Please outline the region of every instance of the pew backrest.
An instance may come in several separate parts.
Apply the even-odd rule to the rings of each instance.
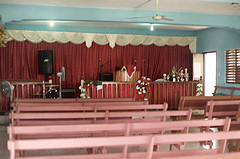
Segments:
[[[206,118],[210,119],[217,118],[221,118],[230,117],[236,119],[236,114],[237,116],[238,109],[240,105],[240,100],[232,100],[226,101],[228,100],[222,101],[216,101],[210,100],[212,101],[208,101],[206,105],[204,114]]]
[[[225,118],[227,119],[209,120],[196,120],[174,121],[169,121],[161,122],[153,123],[155,122],[137,123],[126,123],[104,124],[97,124],[75,125],[63,125],[41,126],[15,126],[11,125],[7,128],[10,140],[28,138],[35,137],[39,138],[54,137],[54,138],[61,137],[68,137],[75,136],[79,137],[84,136],[91,136],[94,134],[98,136],[115,135],[119,136],[124,135],[146,134],[157,134],[160,132],[162,133],[166,131],[179,130],[183,130],[183,133],[188,133],[189,128],[215,127],[222,127],[224,131],[228,131],[230,126],[231,118]]]
[[[135,101],[135,98],[84,98],[86,99],[80,98],[53,98],[55,99],[47,98],[16,98],[14,101],[14,103],[73,103],[77,102],[82,103],[88,102],[86,103],[103,102],[121,102],[126,101],[130,102],[131,101]]]
[[[190,108],[188,111],[135,111],[125,112],[127,111],[117,112],[111,112],[107,111],[105,112],[82,112],[84,113],[75,112],[67,113],[69,112],[61,113],[16,113],[12,112],[9,116],[12,121],[13,126],[14,125],[43,125],[76,124],[85,124],[108,123],[131,122],[153,122],[166,121],[167,117],[179,117],[188,118],[186,119],[190,121],[192,112]]]
[[[17,111],[21,110],[21,107],[26,107],[34,109],[34,106],[35,107],[51,107],[50,109],[54,107],[58,107],[63,106],[61,107],[67,107],[71,105],[72,107],[85,106],[113,106],[130,105],[148,105],[148,101],[124,101],[120,102],[114,101],[116,102],[100,102],[80,103],[82,102],[78,103],[74,102],[72,103],[62,102],[64,103],[58,102],[50,103],[46,102],[40,103],[36,102],[32,103],[15,103],[14,107],[13,105],[13,110],[19,112]],[[39,109],[37,108],[35,108],[35,109]],[[65,108],[61,108],[63,109]]]
[[[209,119],[210,120],[214,118],[218,118],[218,119],[222,118],[229,117],[232,119],[231,124],[230,130],[240,130],[240,121],[238,121],[238,111],[240,108],[240,100],[235,100],[231,101],[211,101],[207,102],[207,104],[205,108],[205,117]]]
[[[230,131],[226,132],[216,132],[198,133],[176,134],[153,135],[135,136],[96,137],[88,138],[72,138],[50,139],[39,139],[17,140],[8,140],[8,148],[10,152],[10,159],[15,159],[15,151],[24,151],[45,150],[68,149],[72,149],[102,147],[114,147],[125,146],[125,148],[132,146],[146,146],[146,151],[142,152],[129,152],[125,149],[119,153],[110,154],[80,155],[75,155],[75,158],[82,159],[87,159],[95,157],[99,159],[118,158],[144,158],[149,159],[156,158],[190,156],[199,155],[214,154],[218,153],[222,155],[225,151],[227,140],[240,139],[240,131]],[[191,142],[208,141],[211,140],[220,140],[220,144],[218,148],[214,149],[194,149],[175,151],[168,151],[154,152],[153,149],[154,145],[161,144],[159,145],[172,144],[182,142]],[[56,158],[56,156],[42,156],[41,159],[47,159]],[[69,158],[73,157],[73,155],[67,155],[63,157]],[[31,157],[31,159],[35,159],[39,156]]]
[[[204,111],[208,101],[214,100],[213,101],[234,100],[240,100],[240,96],[182,96],[180,99],[178,109],[181,110],[185,110],[189,108],[189,107],[193,109],[193,111],[196,110],[200,110]],[[198,117],[199,116],[200,118],[204,118],[204,115],[202,114],[200,115],[194,115],[194,117]]]
[[[213,95],[217,95],[219,89],[220,90],[225,90],[223,91],[228,90],[230,90],[230,93],[227,95],[234,96],[234,92],[237,91],[239,91],[240,89],[240,88],[234,87],[219,86],[214,86],[215,88],[213,94]]]
[[[138,111],[157,110],[161,110],[166,111],[169,105],[165,102],[164,104],[155,104],[147,105],[146,103],[138,102],[134,102],[135,104],[124,103],[120,103],[114,102],[116,103],[111,103],[111,105],[105,104],[107,105],[98,105],[97,103],[94,105],[84,105],[84,106],[77,103],[57,103],[53,104],[47,103],[42,104],[40,103],[33,103],[35,104],[29,103],[18,103],[14,108],[13,110],[18,113],[23,112],[79,112],[90,111],[94,112],[101,111],[134,111],[132,110]]]

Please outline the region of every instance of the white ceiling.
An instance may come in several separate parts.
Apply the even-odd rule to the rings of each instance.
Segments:
[[[0,4],[17,4],[34,5],[57,6],[73,7],[86,8],[97,8],[112,9],[135,10],[156,10],[156,0],[0,0]],[[240,2],[240,0],[159,0],[159,13],[161,16],[161,11],[178,12],[198,13],[207,14],[213,14],[234,15],[240,15],[240,5],[235,2]],[[59,22],[55,25],[62,25],[81,26],[91,26],[108,27],[108,26],[115,27],[116,23],[110,22],[84,22],[78,23],[73,21],[67,22]],[[195,26],[177,25],[173,25],[157,24],[156,27],[163,29],[168,28],[166,29],[187,30],[197,30],[207,28],[206,26]],[[142,23],[121,23],[121,27],[138,28],[144,28],[149,27],[149,23],[146,24]],[[34,23],[33,21],[23,21],[19,23],[25,24]],[[45,22],[39,22],[35,22],[35,25],[44,25]],[[117,25],[119,28],[119,23]]]
[[[78,7],[83,8],[94,8],[115,9],[125,9],[129,10],[133,9],[144,10],[156,10],[155,0],[0,0],[0,4],[20,4],[35,5],[58,6]],[[240,15],[240,5],[231,3],[240,2],[240,0],[159,0],[159,10],[162,11],[188,12],[194,13],[215,14],[223,14]]]

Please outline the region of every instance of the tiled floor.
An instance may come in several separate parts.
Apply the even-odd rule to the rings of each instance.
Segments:
[[[7,130],[7,126],[2,126],[4,125],[0,126],[0,159],[8,159],[9,157],[9,153],[7,148],[7,144],[8,136],[6,128]]]

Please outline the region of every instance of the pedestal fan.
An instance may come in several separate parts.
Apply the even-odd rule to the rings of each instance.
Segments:
[[[11,106],[12,102],[12,98],[14,86],[9,83],[8,81],[4,80],[3,82],[2,80],[0,87],[1,87],[1,91],[5,97],[10,97],[10,108],[12,108],[12,104]]]
[[[62,96],[61,87],[61,81],[65,81],[66,80],[65,76],[66,78],[65,71],[65,67],[62,67],[61,70],[61,72],[58,72],[57,75],[59,78],[59,86],[60,84],[59,91],[59,98],[63,97]]]

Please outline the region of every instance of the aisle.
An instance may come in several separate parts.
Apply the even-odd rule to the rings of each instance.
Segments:
[[[9,153],[7,147],[8,136],[7,131],[7,126],[3,125],[0,125],[0,158],[3,159],[8,159],[9,157]]]

